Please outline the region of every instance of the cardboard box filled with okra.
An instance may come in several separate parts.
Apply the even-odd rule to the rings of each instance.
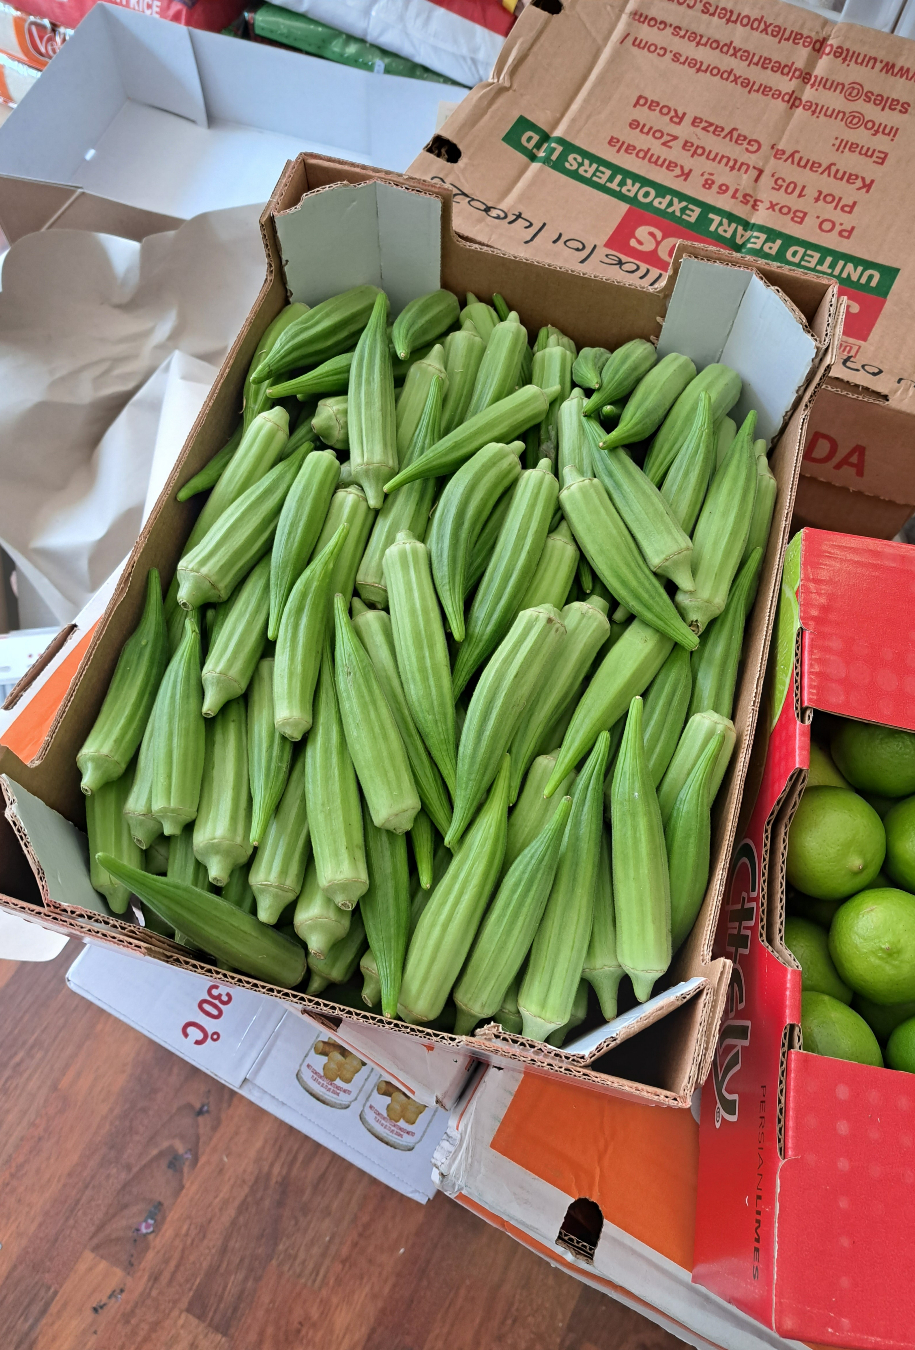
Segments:
[[[2,752],[7,812],[40,884],[44,917],[163,960],[266,991],[330,1022],[371,1023],[446,1048],[578,1079],[597,1089],[683,1107],[707,1070],[731,964],[710,954],[754,727],[809,399],[833,351],[837,303],[834,285],[687,245],[660,295],[466,244],[452,233],[448,193],[399,176],[303,155],[288,167],[262,220],[268,279],[126,568],[40,754],[28,766]]]

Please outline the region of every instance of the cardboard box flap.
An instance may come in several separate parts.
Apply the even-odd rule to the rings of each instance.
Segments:
[[[801,697],[803,706],[915,731],[915,606],[915,551],[911,546],[810,529],[804,531],[801,554],[800,621],[803,631],[803,674]]]
[[[102,11],[110,39],[116,55],[124,92],[129,100],[185,118],[204,128],[210,126],[192,40],[192,30],[181,25],[162,22],[142,30],[142,38],[134,23],[124,22],[121,11],[106,6]]]
[[[678,984],[620,1015],[615,1019],[581,1035],[561,1048],[552,1047],[547,1042],[537,1046],[533,1056],[539,1059],[567,1064],[574,1067],[585,1068],[614,1048],[660,1020],[687,1002],[707,986],[707,979],[694,977]],[[522,1048],[529,1059],[532,1055],[529,1041],[505,1031],[495,1021],[477,1030],[473,1040],[509,1055],[512,1050]]]
[[[19,837],[27,841],[26,854],[38,882],[44,902],[53,901],[64,905],[77,906],[101,915],[110,915],[110,911],[102,896],[90,885],[88,869],[88,847],[86,836],[69,821],[4,774],[0,776],[0,788],[6,803],[5,814]]]
[[[394,315],[410,300],[440,287],[442,204],[437,196],[413,191],[381,181],[339,186],[306,194],[295,207],[275,216],[289,298],[312,305],[359,284],[373,284],[387,290]]]
[[[736,370],[743,380],[743,392],[731,416],[740,424],[752,407],[758,411],[756,435],[769,443],[777,433],[809,377],[819,346],[796,310],[783,295],[748,270],[685,256],[680,264],[658,344],[659,357],[675,351],[689,354],[699,368],[718,361]]]

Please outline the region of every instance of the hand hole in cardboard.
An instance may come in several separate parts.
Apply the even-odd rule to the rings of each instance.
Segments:
[[[577,1258],[592,1263],[603,1225],[603,1215],[598,1204],[587,1198],[581,1197],[574,1200],[569,1206],[556,1239],[556,1245],[564,1248]]]
[[[435,156],[448,163],[457,163],[461,158],[462,153],[459,147],[451,140],[436,133],[425,147],[425,152]]]
[[[561,13],[563,9],[563,5],[562,0],[531,0],[532,8],[536,8],[553,15]]]

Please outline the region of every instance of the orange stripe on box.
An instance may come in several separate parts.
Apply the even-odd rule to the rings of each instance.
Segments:
[[[45,740],[58,710],[66,695],[91,640],[97,624],[93,624],[72,650],[44,682],[0,739],[0,744],[5,745],[25,763],[29,763],[39,751]]]
[[[698,1125],[689,1110],[674,1110],[627,1101],[534,1074],[525,1074],[493,1139],[491,1149],[573,1198],[587,1197],[598,1204],[606,1220],[686,1269],[692,1271],[699,1139]]]

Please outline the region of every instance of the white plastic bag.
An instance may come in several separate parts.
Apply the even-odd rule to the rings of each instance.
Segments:
[[[265,264],[258,222],[262,207],[248,206],[196,216],[175,231],[147,237],[142,243],[82,231],[52,230],[25,236],[3,260],[0,332],[0,541],[60,623],[69,622],[128,553],[264,280]]]

